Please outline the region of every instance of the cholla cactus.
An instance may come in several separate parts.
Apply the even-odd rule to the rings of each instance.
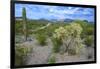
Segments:
[[[58,38],[58,39],[62,38],[62,39],[67,37],[74,36],[79,37],[82,31],[82,29],[80,25],[76,23],[71,23],[71,24],[64,27],[59,27],[59,28],[55,30],[55,32],[53,36],[55,37],[53,38]]]
[[[75,53],[79,53],[79,51],[82,47],[82,43],[81,40],[80,35],[82,31],[82,29],[80,25],[76,23],[72,23],[68,25],[63,27],[58,27],[60,28],[56,29],[54,34],[53,37],[58,39],[62,40],[63,44],[61,47],[61,50],[63,53],[67,51],[68,51],[69,53],[70,49],[75,51]]]
[[[61,39],[67,36],[67,30],[63,27],[59,27],[59,28],[55,30],[55,34],[52,36],[55,38]]]

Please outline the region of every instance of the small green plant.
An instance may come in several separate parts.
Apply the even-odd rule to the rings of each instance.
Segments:
[[[93,40],[93,36],[87,36],[87,38],[85,40],[85,44],[88,46],[92,46]]]
[[[54,64],[56,61],[54,56],[53,56],[49,59],[48,64]]]
[[[15,65],[24,65],[25,64],[24,60],[25,58],[28,54],[29,53],[31,52],[32,48],[24,46],[18,45],[20,46],[15,46]]]
[[[45,45],[46,43],[46,35],[42,34],[36,34],[36,38],[39,44],[41,45]]]
[[[54,53],[58,53],[60,50],[60,48],[62,44],[61,40],[60,40],[56,38],[51,37],[53,38],[51,39],[53,44],[53,51]]]
[[[76,55],[76,50],[74,49],[69,49],[68,52],[68,54],[72,55]]]

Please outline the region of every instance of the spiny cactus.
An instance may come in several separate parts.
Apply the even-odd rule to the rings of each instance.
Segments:
[[[27,20],[26,13],[26,9],[24,8],[22,9],[22,13],[23,25],[23,32],[25,41],[27,41],[28,34],[27,30],[28,32],[27,24]]]
[[[63,53],[67,51],[68,52],[71,50],[73,50],[76,54],[79,53],[80,49],[82,48],[82,44],[81,40],[80,35],[82,31],[82,27],[78,24],[76,23],[72,23],[63,27],[60,27],[54,31],[56,32],[53,34],[53,37],[57,39],[62,40],[62,42],[61,51],[60,49],[61,53]]]

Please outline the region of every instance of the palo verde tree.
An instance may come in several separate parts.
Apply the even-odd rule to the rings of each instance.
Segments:
[[[23,32],[25,41],[27,41],[28,33],[27,22],[26,11],[25,6],[22,10],[22,14],[23,24]]]

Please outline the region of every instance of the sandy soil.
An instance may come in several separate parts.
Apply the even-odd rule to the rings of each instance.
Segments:
[[[52,54],[52,47],[53,47],[52,43],[50,39],[47,39],[47,44],[44,46],[40,46],[35,38],[31,38],[33,39],[30,41],[24,42],[19,44],[27,46],[32,48],[32,52],[29,54],[27,56],[25,60],[25,64],[27,65],[40,64],[47,64],[48,63],[48,59],[52,56],[50,55],[54,55],[55,57],[56,63],[61,63],[70,62],[74,62],[89,61],[93,61],[94,59],[93,55],[94,57],[94,48],[90,47],[82,49],[81,54],[79,55],[75,55],[71,56],[73,55],[68,55],[68,53],[66,53],[62,55],[58,53],[54,54],[53,52]],[[88,55],[92,55],[92,59],[91,57],[89,60]]]

